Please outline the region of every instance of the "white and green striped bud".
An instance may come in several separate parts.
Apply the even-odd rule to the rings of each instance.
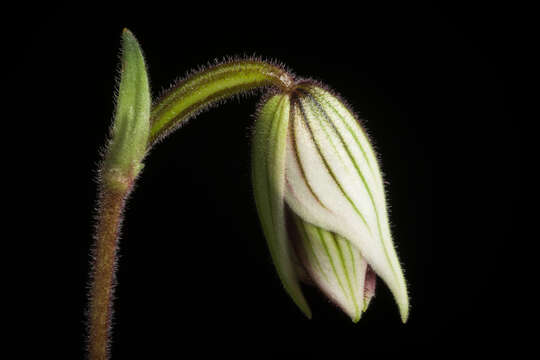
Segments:
[[[299,83],[289,92],[270,96],[261,107],[256,122],[253,147],[253,177],[255,198],[259,215],[272,257],[284,286],[294,300],[309,317],[310,310],[300,288],[298,266],[302,267],[316,285],[356,322],[366,309],[375,289],[375,273],[385,282],[396,299],[403,323],[407,320],[409,303],[405,280],[391,237],[382,177],[376,156],[367,136],[355,116],[337,96],[319,85],[308,81]],[[292,231],[287,232],[286,219],[287,207],[296,226],[296,240]]]

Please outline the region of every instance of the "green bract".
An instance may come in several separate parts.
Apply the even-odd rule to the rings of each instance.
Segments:
[[[111,139],[105,156],[103,170],[107,172],[105,176],[107,181],[120,182],[136,177],[143,165],[142,161],[146,153],[147,146],[150,129],[150,119],[151,98],[146,68],[142,52],[137,41],[131,32],[125,28],[122,35],[122,65],[116,108],[116,114],[111,133]]]
[[[327,90],[310,82],[298,83],[290,92],[272,96],[262,107],[256,121],[253,148],[253,181],[257,208],[275,265],[287,291],[306,314],[311,314],[300,289],[298,271],[294,265],[298,260],[314,282],[355,321],[359,320],[373,294],[375,284],[372,270],[388,285],[398,304],[403,322],[408,318],[408,295],[402,271],[391,237],[381,173],[375,154],[366,134],[353,114],[337,97]],[[298,242],[286,230],[286,205],[290,208],[297,227]]]

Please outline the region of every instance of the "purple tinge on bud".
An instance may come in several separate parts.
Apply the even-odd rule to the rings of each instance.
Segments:
[[[374,297],[375,293],[376,283],[376,275],[372,269],[368,266],[367,265],[366,275],[364,289],[364,302],[365,306],[363,311],[365,311],[369,305],[370,301]]]

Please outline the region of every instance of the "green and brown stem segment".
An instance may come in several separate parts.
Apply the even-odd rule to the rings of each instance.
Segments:
[[[279,66],[258,60],[245,59],[243,60],[234,60],[213,66],[194,74],[179,82],[169,91],[159,99],[152,109],[151,114],[151,128],[149,140],[149,148],[157,141],[176,129],[189,119],[216,103],[239,94],[245,93],[251,90],[267,87],[273,87],[283,91],[286,91],[293,86],[293,76]]]
[[[151,97],[145,61],[138,41],[129,30],[123,29],[122,38],[121,65],[115,119],[111,128],[110,137],[100,170],[98,214],[93,252],[92,279],[88,312],[88,354],[90,360],[108,360],[109,336],[111,326],[113,293],[115,281],[116,256],[123,211],[126,200],[143,165],[150,128]]]
[[[148,149],[187,120],[222,100],[257,88],[274,87],[287,92],[293,85],[293,78],[281,67],[258,60],[235,60],[216,65],[194,74],[179,82],[158,100],[150,111],[150,93],[144,60],[137,39],[127,30],[123,31],[122,66],[116,117],[112,128],[111,139],[103,162],[101,171],[98,216],[93,253],[92,280],[88,313],[89,322],[88,353],[90,360],[109,360],[109,348],[113,294],[115,282],[116,258],[120,230],[125,203],[143,166],[142,162]]]

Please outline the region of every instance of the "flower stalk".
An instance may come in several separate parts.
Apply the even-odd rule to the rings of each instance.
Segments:
[[[244,59],[242,60],[233,60],[204,69],[180,81],[161,97],[152,108],[149,147],[179,127],[192,117],[215,104],[228,98],[254,90],[269,87],[273,87],[286,92],[293,84],[293,77],[280,66],[254,59]]]

